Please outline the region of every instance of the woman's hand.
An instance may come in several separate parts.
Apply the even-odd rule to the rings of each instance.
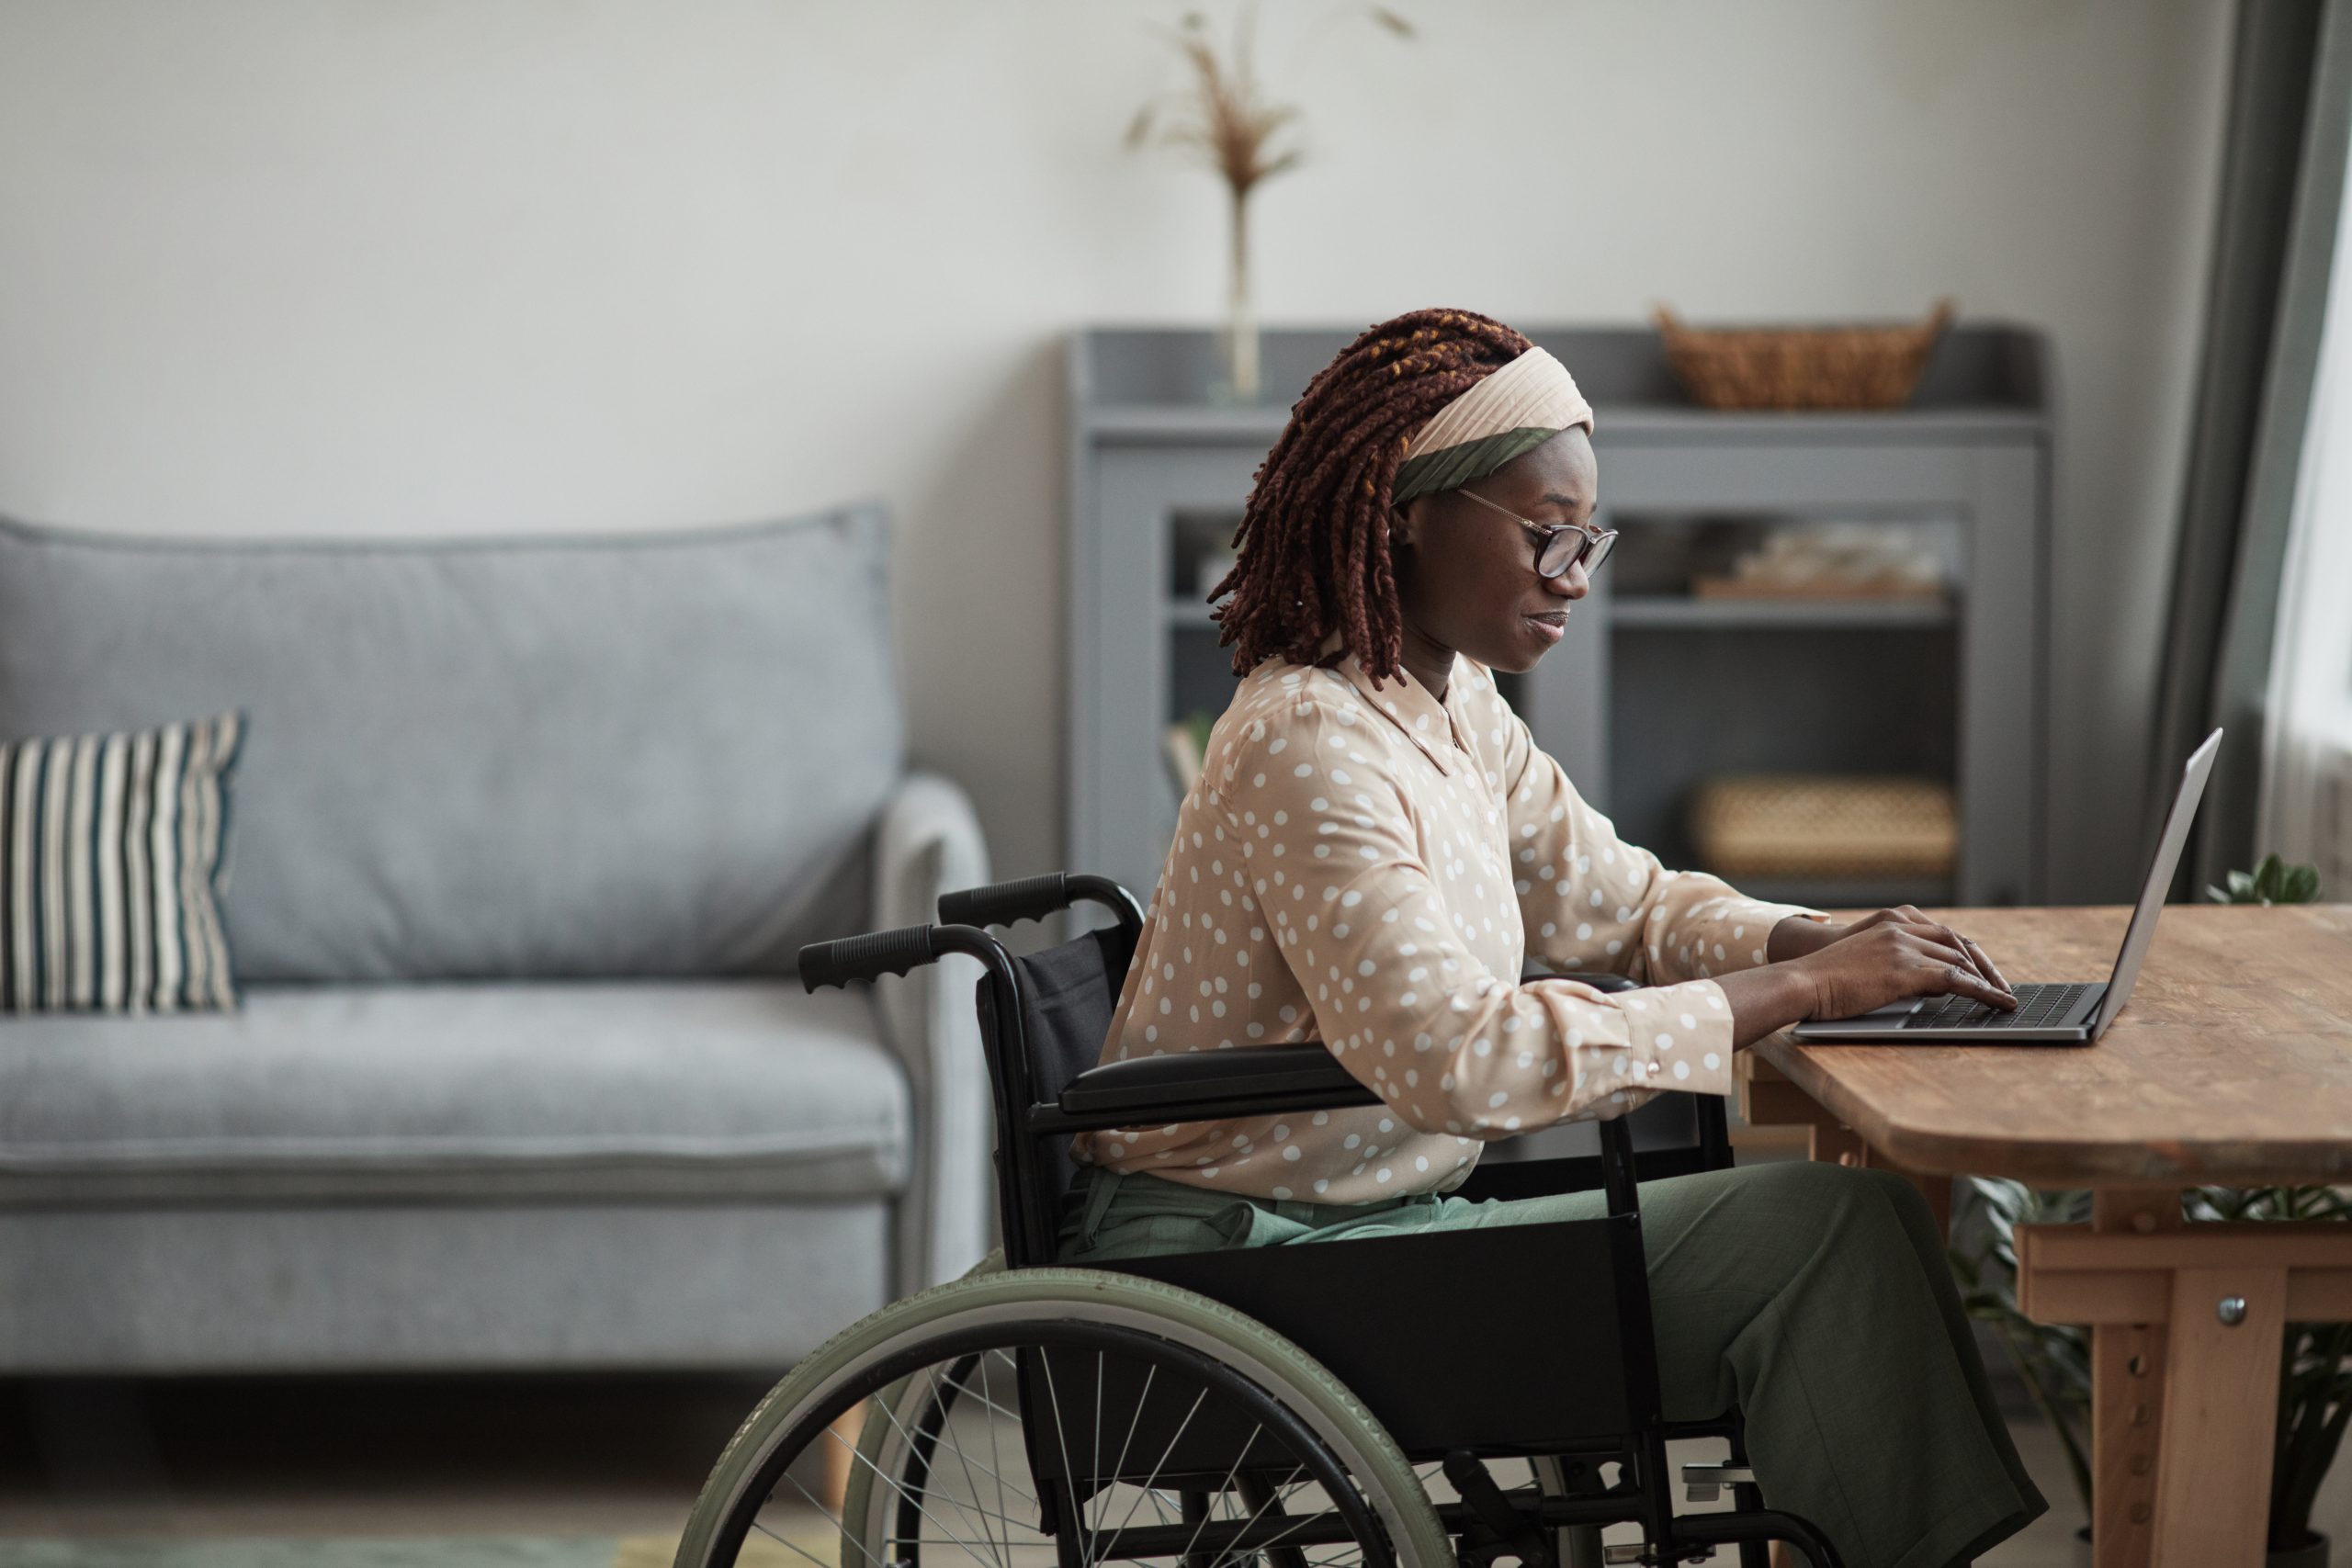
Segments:
[[[1941,941],[1963,953],[1976,976],[2003,993],[2012,993],[2011,987],[1982,947],[1955,930],[1932,920],[1913,905],[1878,910],[1845,925],[1791,916],[1779,922],[1768,939],[1770,959],[1774,962],[1801,957],[1864,931],[1886,923],[1925,926],[1941,934]]]
[[[1989,958],[1973,941],[1906,907],[1880,910],[1840,930],[1838,934],[1790,963],[1811,985],[1815,1003],[1808,1015],[1816,1019],[1846,1019],[1913,997],[1962,994],[2007,1011],[2017,1007],[2016,998]]]
[[[1804,1020],[1852,1017],[1894,1001],[1925,995],[1965,994],[2007,1011],[2017,1006],[2016,998],[1992,961],[1975,942],[1907,906],[1879,910],[1844,925],[1793,915],[1780,921],[1768,937],[1768,963],[1717,977],[1733,1013],[1736,1048],[1743,1048],[1781,1028]]]

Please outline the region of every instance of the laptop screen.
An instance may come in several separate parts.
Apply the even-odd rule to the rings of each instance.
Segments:
[[[2159,839],[2154,857],[2127,930],[2092,1032],[2094,1038],[2102,1033],[2125,1004],[2154,932],[2158,917],[2223,733],[2217,728],[2185,762],[2183,778]]]

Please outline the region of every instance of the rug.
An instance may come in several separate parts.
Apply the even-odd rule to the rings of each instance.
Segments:
[[[675,1536],[594,1537],[474,1536],[467,1537],[279,1538],[226,1538],[194,1540],[0,1540],[0,1568],[671,1568],[677,1547]],[[739,1560],[741,1568],[831,1568],[837,1542],[830,1535],[788,1545],[754,1536]]]

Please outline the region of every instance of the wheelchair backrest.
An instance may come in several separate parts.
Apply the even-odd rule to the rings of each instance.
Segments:
[[[1034,1102],[1053,1104],[1071,1079],[1098,1064],[1133,953],[1133,940],[1115,925],[1014,960],[1021,976],[1023,1027]],[[1041,1146],[1046,1207],[1057,1213],[1061,1198],[1072,1187],[1078,1169],[1066,1137],[1046,1139]],[[980,1008],[983,1028],[990,1027],[990,1012],[984,997]]]

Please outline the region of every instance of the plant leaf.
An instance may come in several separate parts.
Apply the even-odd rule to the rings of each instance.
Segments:
[[[2314,864],[2304,863],[2292,867],[2283,875],[2278,902],[2297,904],[2314,902],[2317,898],[2319,883],[2318,867]]]

